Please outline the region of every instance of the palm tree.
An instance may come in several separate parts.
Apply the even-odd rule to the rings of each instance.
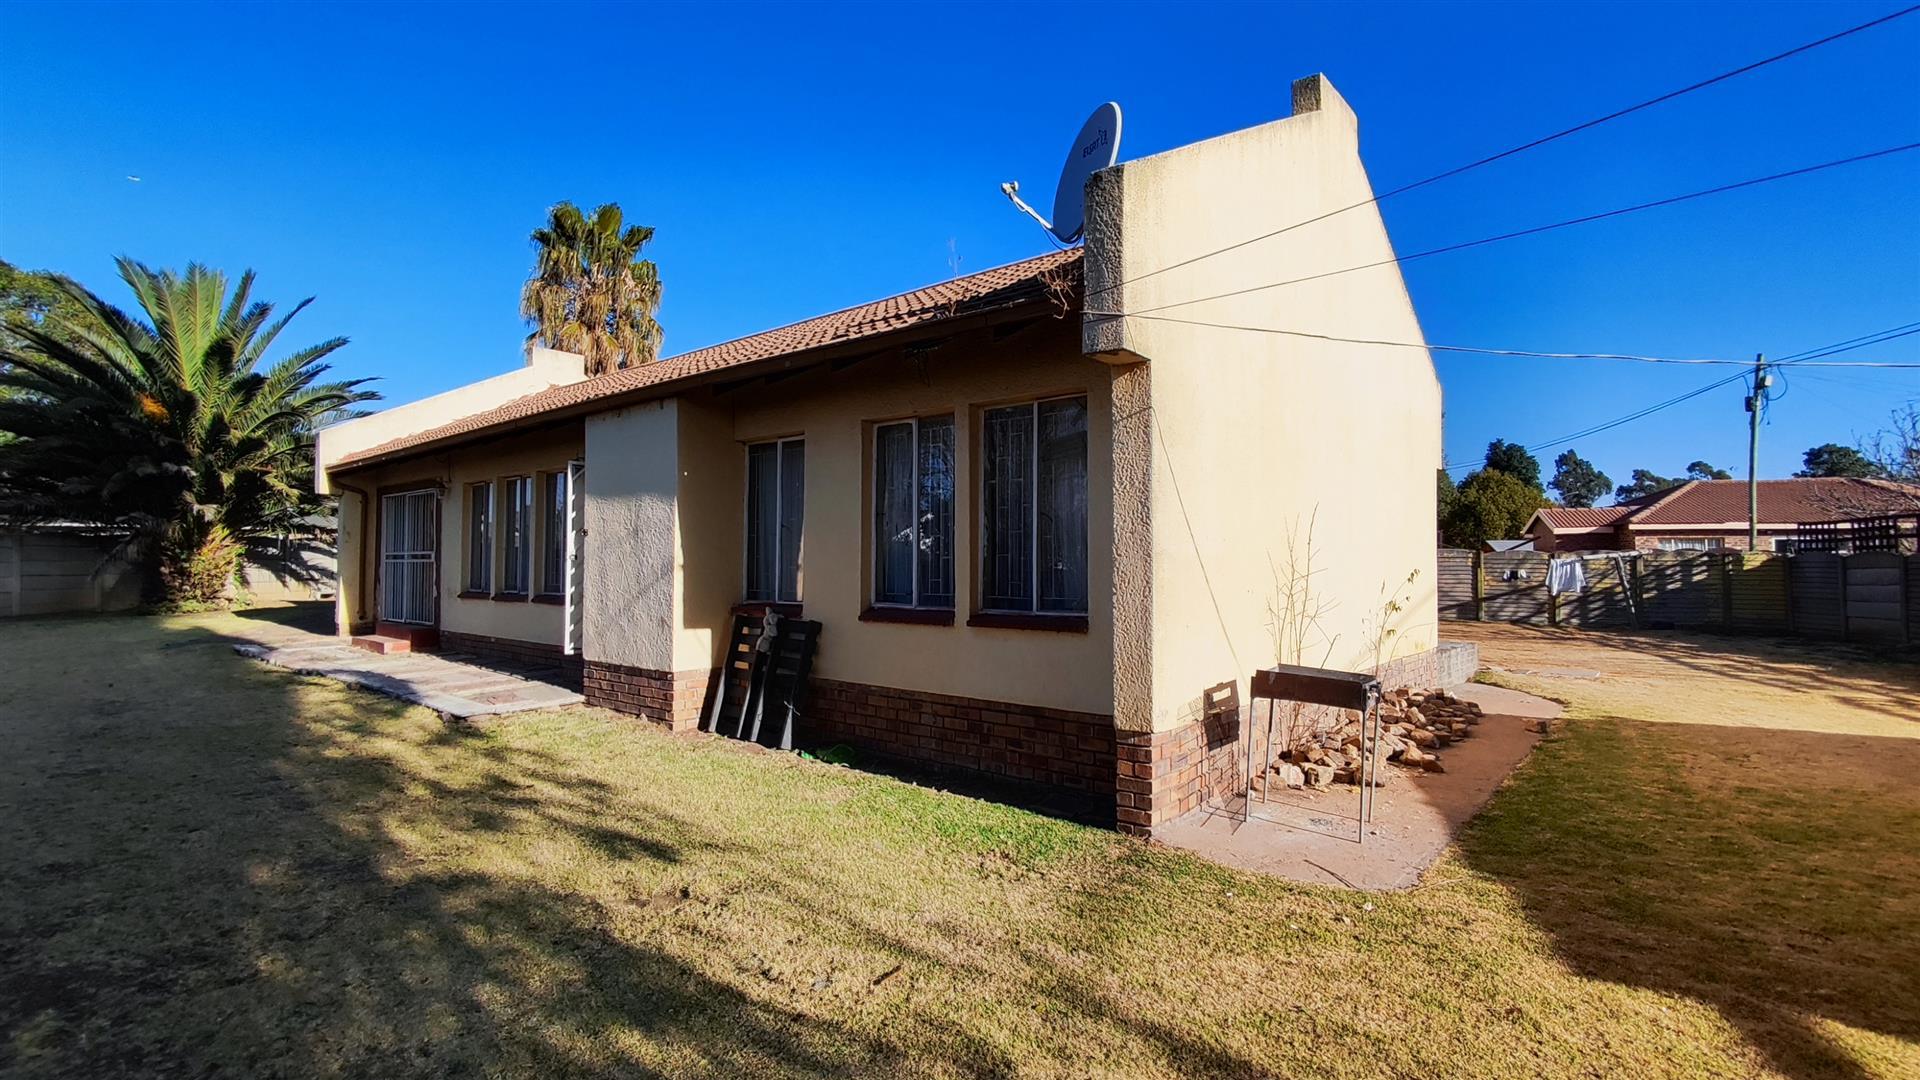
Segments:
[[[264,356],[291,319],[311,302],[311,297],[271,323],[273,304],[251,301],[254,273],[248,270],[229,294],[225,275],[195,264],[178,275],[121,258],[118,271],[138,302],[145,321],[129,316],[65,277],[58,284],[79,310],[56,326],[18,326],[19,341],[0,352],[0,519],[21,523],[70,519],[127,534],[126,550],[148,570],[149,597],[171,604],[216,602],[231,584],[245,545],[300,532],[303,520],[325,507],[312,488],[312,434],[322,422],[378,395],[360,388],[368,379],[321,382],[328,366],[320,361],[347,342],[333,338],[263,366]]]
[[[602,374],[618,368],[649,363],[657,358],[663,335],[655,317],[662,289],[655,264],[638,256],[655,231],[646,226],[623,227],[622,211],[617,204],[604,204],[587,216],[567,201],[552,208],[547,225],[534,231],[531,237],[538,249],[535,270],[522,291],[521,314],[533,328],[528,343],[584,354],[587,374]]]

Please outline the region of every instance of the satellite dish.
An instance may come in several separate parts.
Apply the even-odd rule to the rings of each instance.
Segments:
[[[1053,210],[1053,220],[1049,222],[1018,197],[1018,181],[1002,184],[1002,190],[1019,208],[1044,226],[1060,241],[1070,243],[1080,238],[1084,227],[1084,185],[1094,172],[1112,165],[1117,159],[1121,134],[1121,113],[1117,103],[1109,102],[1097,107],[1081,128],[1068,153],[1060,175]]]

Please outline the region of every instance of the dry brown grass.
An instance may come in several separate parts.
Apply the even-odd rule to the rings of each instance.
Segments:
[[[1445,623],[1445,637],[1479,643],[1483,663],[1509,669],[1492,680],[1591,710],[1632,716],[1637,719],[1920,739],[1920,663],[1896,662],[1863,648],[1798,639],[1726,636],[1685,632],[1590,632],[1493,623]],[[1557,670],[1599,671],[1599,680],[1549,674]]]
[[[1253,877],[1094,830],[853,771],[654,733],[593,709],[525,716],[480,734],[450,732],[425,710],[238,660],[221,640],[235,616],[47,621],[0,625],[0,875],[0,1071],[16,1076],[295,1075],[1595,1076],[1898,1076],[1920,1072],[1915,795],[1899,779],[1917,742],[1891,740],[1885,775],[1872,783],[1740,762],[1698,729],[1584,715],[1541,749],[1419,890],[1373,897]]]

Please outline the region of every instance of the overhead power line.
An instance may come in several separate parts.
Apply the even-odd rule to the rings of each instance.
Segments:
[[[1405,263],[1432,256],[1464,250],[1675,204],[1920,149],[1920,142],[1916,142],[1679,195],[1469,241],[1460,242],[1409,254],[1275,282],[1147,307],[1129,313],[1089,310],[1087,314],[1110,317],[1125,314],[1136,316],[1313,281],[1362,270]]]
[[[1793,354],[1776,362],[1774,366],[1801,365],[1820,358],[1871,346],[1920,333],[1920,322],[1916,322],[1801,353]],[[1811,365],[1821,367],[1850,366],[1837,362]],[[1861,364],[1856,366],[1906,366],[1883,364]]]
[[[1552,448],[1614,428],[1700,396],[1720,387],[1744,380],[1747,373],[1743,371],[1717,380],[1691,391],[1605,422],[1543,442],[1526,446],[1527,452],[1533,453]],[[1483,462],[1466,462],[1442,466],[1448,472],[1479,467]]]
[[[1303,338],[1341,343],[1508,357],[1568,360],[1610,360],[1679,365],[1716,365],[1749,367],[1753,361],[1718,358],[1683,358],[1611,353],[1564,353],[1358,338],[1271,327],[1244,325],[1150,314],[1133,314],[1125,317],[1192,326]],[[1849,367],[1893,369],[1920,368],[1920,363],[1857,361],[1809,363],[1816,356],[1830,355],[1826,352],[1819,352],[1802,360],[1782,361],[1774,366],[1789,364],[1816,367]],[[1907,334],[1896,334],[1878,338],[1874,343]],[[1920,326],[1905,333],[1920,333]]]
[[[1094,290],[1096,295],[1262,241],[1350,211],[1377,204],[1385,200],[1499,161],[1785,60],[1920,11],[1920,5],[1913,5],[1777,54],[1722,73],[1494,154],[1392,189],[1369,198],[1272,231],[1184,259]]]
[[[1614,428],[1693,399],[1719,388],[1745,379],[1746,374],[1741,372],[1717,380],[1680,395],[1591,427],[1526,447],[1529,454],[1552,448]],[[1789,355],[1776,365],[1825,367],[1838,365],[1808,364],[1814,357],[1848,349],[1864,344],[1920,333],[1920,323],[1910,323]],[[1479,467],[1480,461],[1444,465],[1443,469],[1448,472]]]

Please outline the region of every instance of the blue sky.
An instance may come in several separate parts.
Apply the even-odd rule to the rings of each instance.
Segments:
[[[405,401],[518,363],[517,293],[531,263],[527,235],[554,201],[617,202],[656,229],[668,353],[684,351],[950,276],[1047,251],[1046,239],[997,193],[1003,179],[1049,193],[1066,143],[1092,105],[1113,98],[1125,108],[1124,160],[1286,115],[1291,78],[1324,70],[1361,115],[1361,149],[1377,189],[1390,188],[1893,10],[1888,4],[1731,5],[792,6],[12,5],[0,75],[0,258],[68,273],[116,298],[111,257],[256,269],[269,298],[319,297],[295,325],[300,342],[348,334],[338,367]],[[1920,318],[1920,152],[1671,208],[1410,264],[1405,273],[1432,342],[1550,351],[1702,356],[1782,355]],[[1403,253],[1920,140],[1920,15],[1384,204],[1392,240]],[[1447,460],[1474,460],[1495,436],[1536,444],[1710,382],[1722,369],[1436,356],[1447,394]],[[1812,443],[1854,441],[1920,392],[1920,370],[1800,370],[1762,436],[1762,475],[1787,475]],[[1739,388],[1733,386],[1574,445],[1621,483],[1636,466],[1673,474],[1698,457],[1743,473],[1746,437]],[[1920,362],[1920,336],[1863,351],[1862,359]]]

